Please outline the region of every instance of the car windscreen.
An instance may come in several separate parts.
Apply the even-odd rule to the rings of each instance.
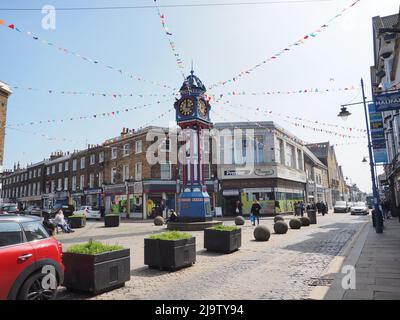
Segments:
[[[354,206],[357,206],[359,207],[362,206],[360,207],[364,206],[365,208],[366,204],[363,202],[357,202],[357,204],[356,202]]]

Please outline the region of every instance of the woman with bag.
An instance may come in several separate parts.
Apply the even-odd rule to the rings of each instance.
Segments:
[[[251,208],[251,213],[252,223],[254,227],[255,225],[255,221],[257,218],[257,225],[259,225],[259,217],[261,209],[261,206],[257,200],[258,199],[255,199],[253,204]]]

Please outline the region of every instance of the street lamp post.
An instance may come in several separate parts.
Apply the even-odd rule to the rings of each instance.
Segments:
[[[346,120],[351,113],[347,111],[346,106],[362,104],[364,105],[364,110],[366,126],[367,130],[368,142],[369,160],[371,175],[373,196],[374,198],[374,205],[376,225],[376,233],[383,233],[383,224],[382,213],[379,209],[379,196],[376,183],[375,167],[372,149],[372,145],[371,141],[369,124],[368,119],[367,107],[366,103],[367,103],[365,95],[363,78],[361,80],[361,85],[363,98],[363,102],[354,103],[350,104],[342,105],[341,111],[338,116]]]

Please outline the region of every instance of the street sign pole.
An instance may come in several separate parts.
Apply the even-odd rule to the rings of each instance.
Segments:
[[[382,213],[379,209],[379,196],[376,183],[375,169],[370,133],[368,118],[366,100],[364,89],[364,83],[362,78],[361,83],[363,99],[365,117],[367,130],[368,142],[368,146],[370,165],[372,185],[372,188],[374,200],[375,221],[376,225],[376,233],[383,233],[383,224]]]

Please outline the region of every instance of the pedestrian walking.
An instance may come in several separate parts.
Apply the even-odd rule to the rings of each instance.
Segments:
[[[295,212],[295,216],[301,216],[301,206],[299,202],[295,202],[294,205]]]
[[[303,217],[304,216],[305,206],[304,202],[302,202],[304,201],[300,202],[300,208],[301,216]]]
[[[257,225],[259,225],[259,217],[261,209],[261,205],[259,203],[257,199],[255,199],[251,208],[251,213],[253,216],[253,226],[255,226],[255,220],[257,220]]]
[[[243,212],[243,206],[240,200],[238,200],[236,204],[236,215],[242,216]]]
[[[326,206],[324,202],[321,202],[320,205],[321,209],[320,209],[323,216],[325,215],[327,210]]]
[[[318,213],[322,213],[322,206],[320,201],[318,201],[316,205],[317,211]]]

